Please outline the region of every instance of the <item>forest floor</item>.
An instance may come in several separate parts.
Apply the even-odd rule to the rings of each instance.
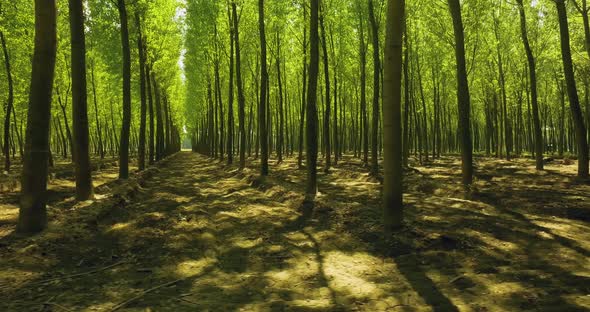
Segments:
[[[427,311],[588,311],[590,307],[590,184],[574,180],[576,166],[556,160],[542,172],[536,172],[530,159],[507,161],[478,157],[476,183],[467,194],[460,184],[460,160],[450,156],[408,171],[405,181],[406,229],[384,239],[380,223],[379,182],[369,177],[359,160],[347,157],[328,174],[320,173],[320,192],[312,217],[301,218],[305,171],[298,170],[295,157],[276,165],[273,160],[269,179],[258,181],[256,163],[242,171],[198,154],[181,152],[123,183],[116,180],[116,166],[95,171],[97,200],[74,204],[72,183],[56,178],[52,181],[49,212],[51,221],[47,231],[32,237],[20,237],[13,232],[17,216],[18,193],[5,189],[0,201],[0,311]]]

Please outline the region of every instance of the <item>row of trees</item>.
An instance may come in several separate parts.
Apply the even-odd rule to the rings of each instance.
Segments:
[[[134,1],[132,8],[123,0],[117,2],[68,0],[68,15],[58,14],[64,8],[59,1],[35,0],[35,38],[24,144],[18,143],[19,149],[23,149],[22,193],[18,226],[19,231],[29,233],[43,230],[47,223],[46,196],[48,169],[53,159],[51,151],[52,145],[66,157],[69,150],[75,170],[76,200],[93,199],[90,132],[95,130],[93,148],[97,158],[104,158],[106,152],[118,152],[120,180],[129,178],[130,150],[136,150],[138,170],[180,150],[181,135],[171,98],[180,76],[176,62],[180,53],[180,34],[176,35],[176,54],[161,49],[171,49],[170,38],[159,38],[160,33],[166,34],[176,13],[176,7],[167,3]],[[14,104],[11,57],[18,53],[9,53],[6,41],[21,30],[16,21],[3,19],[10,27],[4,27],[0,30],[9,85],[9,99],[6,110],[4,139],[5,171],[10,170],[10,117],[15,118],[12,124],[17,125]],[[132,65],[136,66],[139,114],[132,120]],[[135,18],[136,62],[132,62],[132,43],[129,24],[133,19],[129,18],[130,12]],[[114,115],[119,115],[113,105],[112,93],[118,99],[122,99],[122,117],[116,124]],[[90,127],[88,103],[89,94],[93,100],[95,129]],[[116,28],[121,39],[116,42],[107,42],[104,36]],[[134,146],[130,146],[133,120],[140,124],[132,129],[137,138]],[[64,55],[62,65],[56,71],[57,55]],[[55,93],[60,110],[51,110]],[[120,58],[113,60],[114,49],[120,51]],[[104,90],[100,90],[98,77],[103,77]],[[66,111],[71,90],[71,112]],[[62,114],[66,137],[59,117],[54,113]],[[18,1],[13,8],[17,10],[24,7]],[[67,84],[65,94],[60,92],[65,80]],[[103,115],[110,112],[110,124]],[[68,27],[63,22],[69,20],[69,37],[66,31]],[[92,88],[88,88],[86,79],[90,79]],[[52,133],[52,121],[58,131]],[[12,130],[20,138],[19,128]],[[88,42],[92,43],[90,51],[86,48]],[[72,130],[68,122],[68,116],[72,121]],[[169,7],[157,7],[161,3]],[[122,88],[114,86],[118,82]],[[104,107],[106,101],[110,107]]]
[[[234,153],[239,154],[242,169],[246,155],[261,159],[261,175],[268,175],[268,156],[274,154],[280,163],[285,155],[298,154],[300,168],[305,152],[308,175],[307,198],[312,199],[317,189],[317,162],[320,157],[326,172],[349,151],[361,159],[372,175],[380,175],[379,156],[383,152],[385,176],[384,204],[401,208],[401,170],[397,166],[399,153],[403,165],[407,166],[410,155],[415,154],[422,163],[446,153],[461,152],[463,183],[469,185],[473,180],[473,152],[507,158],[525,155],[535,156],[537,169],[543,169],[544,153],[573,154],[579,159],[579,177],[588,177],[587,124],[590,120],[588,80],[586,75],[589,59],[570,52],[570,40],[578,51],[585,48],[586,29],[588,8],[585,1],[574,1],[569,7],[564,0],[515,1],[449,1],[444,5],[422,1],[391,1],[355,0],[296,1],[287,5],[277,1],[237,1],[221,2],[198,0],[188,2],[186,48],[187,88],[186,119],[196,150],[232,162]],[[581,107],[575,80],[584,82],[585,112]],[[402,215],[391,212],[386,219],[391,227],[399,226]],[[390,105],[397,97],[402,97],[400,116]],[[238,123],[234,124],[234,99],[237,93]],[[573,23],[568,24],[567,14],[575,16]],[[400,50],[403,66],[397,67]],[[566,98],[570,103],[570,110],[565,109]]]
[[[401,171],[398,156],[406,167],[412,154],[425,163],[443,154],[461,152],[464,184],[473,182],[473,151],[508,158],[528,154],[535,156],[538,169],[542,169],[544,153],[577,154],[580,178],[588,175],[587,125],[590,121],[588,68],[590,53],[587,1],[572,1],[569,7],[564,0],[504,1],[450,0],[444,5],[422,1],[337,0],[313,1],[244,0],[236,1],[196,0],[181,2],[171,0],[137,1],[78,0],[36,1],[34,9],[29,1],[20,0],[0,7],[0,36],[6,68],[0,95],[6,98],[2,137],[6,171],[10,170],[11,157],[21,153],[24,163],[23,176],[22,231],[33,231],[43,227],[45,179],[35,179],[39,172],[46,172],[53,155],[71,156],[76,165],[77,197],[82,199],[91,197],[90,156],[118,155],[121,179],[128,177],[130,153],[137,155],[139,169],[179,149],[182,132],[187,132],[194,150],[232,163],[237,155],[240,169],[245,167],[247,156],[260,157],[262,177],[269,174],[269,159],[273,154],[280,163],[285,156],[297,155],[300,169],[305,155],[308,174],[307,199],[312,201],[317,189],[317,161],[321,161],[326,173],[349,152],[360,158],[374,177],[380,175],[379,156],[384,154],[385,203],[401,208]],[[34,32],[36,38],[32,72],[27,62]],[[392,228],[400,224],[401,214],[389,213]],[[580,93],[575,82],[584,86]]]

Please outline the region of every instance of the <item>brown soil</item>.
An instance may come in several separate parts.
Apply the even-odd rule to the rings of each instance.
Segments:
[[[72,184],[54,190],[58,195],[50,205],[51,224],[46,232],[26,239],[13,233],[17,210],[14,192],[0,197],[0,311],[434,311],[587,311],[590,307],[590,186],[573,178],[576,166],[555,161],[543,172],[536,172],[530,160],[503,161],[478,157],[476,184],[467,191],[460,185],[459,162],[452,156],[408,171],[405,181],[406,228],[386,238],[381,234],[378,181],[369,177],[359,161],[348,156],[328,174],[320,174],[320,192],[312,216],[301,215],[305,172],[296,169],[296,158],[272,165],[270,178],[258,179],[256,166],[241,171],[197,154],[181,152],[125,183],[108,181],[115,178],[116,167],[95,173],[106,184],[97,188],[97,201],[75,204],[71,198]]]

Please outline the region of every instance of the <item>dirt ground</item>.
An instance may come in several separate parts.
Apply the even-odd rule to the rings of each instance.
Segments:
[[[588,311],[590,307],[590,184],[574,179],[576,166],[557,160],[547,165],[547,171],[537,173],[530,159],[504,161],[478,157],[476,183],[467,193],[460,184],[460,162],[453,156],[409,170],[405,179],[407,227],[390,237],[383,237],[380,221],[379,182],[369,177],[359,161],[347,156],[328,174],[320,173],[320,193],[312,217],[301,218],[305,171],[298,170],[295,157],[278,164],[271,162],[271,177],[258,181],[256,164],[240,172],[233,166],[193,153],[180,152],[125,183],[116,182],[116,167],[97,170],[97,200],[74,204],[71,180],[53,179],[49,210],[51,222],[47,231],[34,237],[20,237],[13,233],[17,215],[18,194],[4,189],[0,199],[0,311],[404,311]]]

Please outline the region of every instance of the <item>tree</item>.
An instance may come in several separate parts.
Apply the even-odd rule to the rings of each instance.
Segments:
[[[384,158],[383,208],[384,212],[384,223],[387,231],[401,226],[403,218],[403,191],[402,130],[401,105],[402,95],[402,68],[404,11],[405,4],[403,0],[388,0],[385,49],[383,106]]]
[[[561,50],[563,66],[570,106],[571,111],[574,124],[577,144],[578,160],[578,177],[583,178],[587,178],[589,174],[589,152],[585,126],[582,113],[579,102],[572,61],[569,34],[569,28],[565,0],[554,0],[556,5],[558,16],[560,35]]]
[[[317,137],[318,133],[317,114],[317,84],[319,69],[319,32],[318,28],[319,18],[319,0],[311,0],[310,31],[310,55],[309,78],[306,113],[306,160],[307,178],[306,187],[306,201],[313,201],[317,192],[317,160],[318,146]]]
[[[125,0],[118,0],[118,8],[121,27],[121,37],[123,61],[123,117],[120,140],[119,157],[119,179],[127,179],[129,175],[129,147],[130,135],[131,113],[131,70],[130,49],[129,38],[128,21]]]
[[[92,176],[89,151],[89,128],[87,108],[86,58],[86,49],[84,27],[85,22],[83,0],[69,0],[71,43],[72,106],[73,110],[74,153],[76,156],[75,166],[76,184],[76,200],[87,200],[93,197]]]
[[[329,68],[327,47],[326,38],[326,33],[324,23],[324,16],[325,8],[321,13],[319,19],[319,23],[321,31],[324,76],[325,90],[325,107],[323,124],[324,126],[324,134],[323,138],[325,147],[325,164],[324,171],[329,172],[331,165],[331,151],[330,128],[331,101],[330,94],[330,83]]]
[[[238,95],[238,113],[239,125],[240,141],[239,148],[240,161],[239,168],[241,169],[245,168],[246,133],[245,130],[245,101],[241,71],[241,56],[239,36],[239,26],[235,0],[232,4],[233,26],[235,48],[236,68],[236,79]]]
[[[457,78],[457,95],[459,115],[459,136],[461,145],[462,167],[462,176],[463,184],[470,185],[473,179],[473,167],[472,144],[470,124],[470,98],[465,57],[464,31],[461,13],[461,8],[459,0],[448,0],[449,9],[453,21],[453,25],[455,41],[455,51]]]
[[[141,170],[145,169],[146,135],[146,120],[147,108],[146,85],[146,60],[140,16],[139,11],[136,10],[135,14],[138,36],[138,44],[140,79],[140,124],[139,133],[138,162],[138,169]]]
[[[539,116],[539,108],[537,90],[536,66],[534,57],[529,43],[526,22],[526,17],[523,2],[523,0],[517,0],[518,10],[519,8],[521,35],[527,58],[529,72],[531,101],[532,107],[532,113],[534,133],[534,145],[536,165],[536,170],[543,170],[544,165],[543,162],[543,145],[541,128]]]
[[[378,176],[379,172],[378,157],[378,142],[379,132],[378,134],[380,113],[379,112],[380,82],[380,73],[381,67],[380,63],[379,40],[379,29],[375,15],[374,9],[373,0],[369,0],[369,17],[371,26],[373,53],[374,74],[373,76],[374,80],[373,91],[372,136],[371,145],[371,167],[370,171],[373,176]]]
[[[7,77],[8,87],[8,98],[6,104],[4,126],[4,134],[3,151],[5,159],[4,169],[7,173],[10,169],[11,164],[10,159],[10,150],[9,152],[10,144],[10,116],[13,109],[14,103],[14,92],[13,81],[10,58],[9,55],[5,37],[3,32],[0,29],[0,40],[2,47]],[[0,11],[1,14],[1,8]]]
[[[265,32],[264,9],[264,0],[259,0],[258,5],[259,12],[258,16],[259,26],[261,57],[261,84],[260,89],[259,122],[260,131],[259,138],[261,150],[261,176],[267,176],[269,171],[268,166],[268,138],[266,114],[267,110],[267,93],[268,81],[267,58],[267,52]]]
[[[19,216],[17,231],[23,233],[32,233],[42,231],[47,225],[46,196],[49,156],[49,137],[53,80],[55,71],[56,45],[57,41],[56,18],[56,0],[35,0],[35,45],[33,57],[26,133]]]

